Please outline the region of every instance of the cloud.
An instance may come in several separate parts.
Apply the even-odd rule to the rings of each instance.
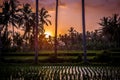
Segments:
[[[56,0],[43,0],[39,2],[39,6],[47,8],[47,10],[54,11],[55,11],[56,4]],[[66,7],[66,3],[65,5],[64,0],[59,0],[58,5],[59,3],[59,7]]]
[[[85,0],[86,16],[86,24],[87,30],[93,30],[95,29],[100,25],[96,24],[100,21],[98,20],[104,16],[110,16],[115,13],[116,13],[120,14],[120,0]],[[59,29],[59,33],[60,31],[62,32],[63,30],[62,26],[63,28],[64,26],[65,27],[64,30],[69,28],[71,26],[76,27],[76,26],[80,27],[81,25],[81,0],[59,0],[59,23],[60,21],[59,28],[61,25],[62,27],[60,28]],[[49,11],[53,11],[53,12],[49,14],[52,16],[51,19],[53,23],[52,28],[53,30],[54,24],[55,12],[54,12],[55,10],[56,0],[39,0],[39,9],[43,7],[47,9]],[[31,5],[35,11],[35,4],[36,6],[35,0],[17,0],[20,1],[22,3],[27,3],[31,4]],[[0,2],[1,4],[1,1],[5,1],[4,0],[0,0]],[[66,27],[67,25],[68,27]]]
[[[64,3],[65,0],[63,1],[61,0],[59,0],[59,6],[62,7],[66,7],[65,1]]]
[[[2,5],[3,1],[4,0],[0,0],[0,7]]]
[[[56,1],[57,0],[40,0],[39,3],[39,8],[45,7],[47,10],[51,11],[55,11]],[[35,0],[21,0],[20,2],[24,3],[28,3],[31,4],[32,7],[35,8],[35,3],[36,5]],[[64,0],[59,0],[59,7],[66,7],[66,3],[65,5]]]
[[[120,12],[120,6],[119,8],[120,2],[120,0],[87,0],[86,2],[86,6],[92,9],[101,10],[102,10],[106,11],[111,12],[111,10],[115,11],[113,10],[119,10]]]
[[[114,10],[112,11],[116,10],[119,10],[120,12],[120,6],[119,8],[120,2],[120,0],[85,0],[86,7],[90,9],[103,10],[109,11]],[[58,0],[59,2],[59,6],[62,7],[74,8],[76,11],[81,8],[81,0]],[[44,7],[51,11],[54,11],[55,10],[56,0],[39,0],[39,7]],[[26,3],[27,3],[31,4],[34,9],[35,7],[35,0],[17,0],[25,4]],[[0,3],[3,3],[1,2],[5,0],[0,0]]]

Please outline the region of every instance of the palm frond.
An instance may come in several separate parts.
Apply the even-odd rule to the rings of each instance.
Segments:
[[[51,21],[47,19],[45,20],[51,25],[52,25]]]

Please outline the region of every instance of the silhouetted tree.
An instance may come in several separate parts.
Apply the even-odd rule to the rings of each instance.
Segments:
[[[2,6],[1,9],[2,7],[2,12],[0,13],[0,17],[1,21],[0,22],[0,30],[1,36],[0,37],[6,39],[1,41],[3,45],[1,46],[5,49],[6,46],[6,49],[9,45],[10,48],[11,44],[11,40],[10,42],[11,38],[10,40],[11,37],[9,37],[11,33],[9,29],[10,25],[12,25],[13,27],[13,31],[12,32],[13,36],[12,36],[14,39],[14,26],[17,27],[18,29],[17,23],[20,16],[19,17],[18,11],[19,13],[19,7],[18,9],[19,3],[17,0],[10,0],[8,1],[4,1]],[[5,46],[6,42],[8,45],[7,47],[7,45]],[[9,41],[10,44],[8,44]],[[13,42],[12,42],[13,44],[15,43]]]
[[[21,34],[16,32],[14,35],[14,40],[13,38],[14,44],[14,45],[19,52],[22,48],[23,40],[23,39],[21,35],[19,35]]]
[[[2,21],[1,22],[3,26],[2,30],[3,29],[5,30],[4,31],[6,34],[7,36],[8,28],[10,25],[10,23],[13,27],[13,29],[12,34],[13,32],[13,39],[14,37],[14,26],[17,27],[17,23],[20,16],[19,17],[18,11],[19,13],[19,7],[18,9],[19,3],[17,0],[11,0],[9,1],[4,1],[2,8],[1,19]],[[6,29],[4,29],[4,28],[5,28]],[[14,45],[14,42],[13,43]]]
[[[32,16],[33,12],[32,14],[32,9],[30,5],[31,4],[27,4],[23,5],[23,7],[21,11],[22,11],[22,20],[23,18],[22,22],[24,22],[20,24],[24,24],[21,26],[24,28],[24,32],[23,37],[24,38],[28,36],[29,36],[30,33],[32,29],[31,22],[32,17],[33,18]]]
[[[41,8],[41,10],[39,12],[39,18],[38,31],[39,36],[40,34],[39,39],[39,43],[40,47],[38,48],[42,49],[42,46],[45,46],[41,44],[44,44],[46,42],[45,39],[46,41],[45,37],[45,33],[44,35],[45,30],[44,29],[44,25],[48,25],[46,26],[51,25],[51,21],[47,18],[51,17],[48,13],[48,12],[45,8]]]
[[[75,39],[76,30],[72,27],[70,27],[69,31],[68,29],[69,33],[71,44],[70,46],[72,50],[72,47],[75,47],[72,45],[74,45],[76,40]]]
[[[4,28],[4,32],[6,36],[7,38],[8,36],[8,25],[10,24],[8,24],[10,20],[10,15],[11,17],[10,12],[10,5],[8,1],[5,1],[3,4],[2,8],[1,19],[1,25],[2,23],[1,28],[1,32]]]
[[[24,41],[25,45],[24,43],[25,47],[25,50],[29,49],[30,44],[29,46],[30,42],[30,38],[32,34],[33,29],[35,25],[35,18],[34,20],[35,15],[32,11],[32,9],[30,5],[30,4],[27,3],[23,5],[23,8],[21,8],[21,18],[19,20],[19,25],[23,30],[24,31],[23,36]],[[34,16],[33,17],[33,15],[34,15]]]
[[[44,25],[48,25],[47,26],[50,24],[51,26],[51,21],[47,18],[51,17],[48,13],[48,12],[45,8],[41,8],[41,10],[39,12],[39,23],[38,32],[41,34],[45,33],[44,32]]]
[[[55,40],[54,45],[55,57],[57,57],[57,35],[58,23],[58,2],[60,1],[56,0],[56,7],[55,20],[55,38],[54,42]]]
[[[84,57],[84,62],[88,61],[87,60],[87,56],[86,43],[86,34],[85,21],[85,0],[82,0],[82,22],[83,34],[83,45]]]
[[[65,50],[69,50],[70,45],[71,41],[70,40],[70,36],[67,35],[69,34],[65,34],[63,35],[59,35],[59,40],[65,43],[65,45],[63,49]]]
[[[37,65],[38,61],[38,27],[39,21],[38,16],[39,18],[38,14],[39,6],[39,0],[36,0],[36,18],[35,22],[36,20],[35,31],[35,62]]]
[[[120,18],[118,14],[115,14],[111,17],[104,17],[102,18],[100,23],[98,23],[102,26],[101,31],[105,37],[107,37],[110,42],[115,42],[118,47],[120,47]]]
[[[10,3],[10,23],[12,24],[12,28],[13,32],[12,30],[13,36],[13,41],[14,39],[14,27],[18,28],[17,25],[17,24],[19,20],[20,16],[18,12],[20,12],[20,8],[18,8],[20,4],[19,1],[15,0],[10,0],[9,5]],[[14,45],[14,40],[13,42],[13,47]]]

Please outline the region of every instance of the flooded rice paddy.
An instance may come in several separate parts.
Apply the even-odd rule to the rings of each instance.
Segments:
[[[120,80],[120,67],[116,67],[104,66],[105,67],[101,66],[29,66],[25,67],[17,66],[18,67],[11,66],[13,67],[1,68],[0,69],[0,80]]]

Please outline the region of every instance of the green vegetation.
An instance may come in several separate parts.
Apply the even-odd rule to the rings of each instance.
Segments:
[[[58,54],[66,53],[67,55],[67,53],[72,54],[77,53],[82,54],[84,52],[81,50],[58,50],[58,52],[57,50]],[[5,54],[34,54],[34,52],[28,52],[30,51],[25,52],[21,52],[17,51],[19,52],[5,52]],[[54,51],[52,50],[42,50],[38,53],[41,54],[54,54]],[[102,50],[88,50],[87,53],[90,54],[94,53],[99,54],[104,51]],[[4,53],[4,52],[3,51],[3,53]]]
[[[43,51],[39,52],[38,56],[39,63],[52,63],[54,62],[59,63],[63,63],[65,62],[74,63],[72,62],[77,63],[81,63],[83,60],[83,52],[81,51],[60,51],[59,49],[56,59],[54,59],[54,52],[52,51]],[[87,52],[87,59],[89,63],[109,63],[107,64],[115,63],[113,64],[119,63],[118,61],[120,58],[120,52],[108,50],[93,50],[95,51],[90,50],[88,51]],[[2,54],[3,61],[8,62],[16,62],[14,63],[21,62],[19,63],[23,62],[27,62],[29,63],[32,62],[33,64],[34,58],[34,54],[35,56],[34,52],[11,52],[13,53]]]

